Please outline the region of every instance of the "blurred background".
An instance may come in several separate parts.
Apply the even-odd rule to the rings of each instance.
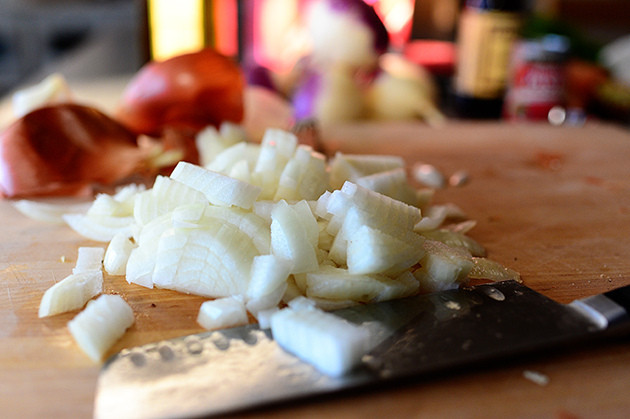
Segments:
[[[4,92],[17,85],[54,70],[62,71],[70,79],[83,76],[98,76],[135,71],[148,58],[142,27],[145,21],[141,2],[133,0],[0,0],[0,91]]]
[[[307,1],[285,0],[175,0],[0,0],[0,96],[21,85],[36,82],[52,72],[62,73],[69,81],[92,78],[131,74],[152,58],[161,59],[200,46],[210,46],[248,66],[261,65],[277,73],[289,71],[309,47],[299,20]],[[458,24],[465,1],[456,0],[364,0],[378,12],[390,35],[390,48],[403,52],[412,60],[424,66],[446,86],[454,72]],[[620,56],[617,72],[628,74],[630,65],[627,38],[630,34],[630,0],[531,0],[527,2],[527,29],[540,34],[546,32],[560,33],[570,38],[573,55],[588,62],[600,62],[602,49],[625,40],[626,49],[619,47],[614,55]],[[180,28],[199,24],[198,34],[185,35]],[[474,1],[472,3],[506,3]]]

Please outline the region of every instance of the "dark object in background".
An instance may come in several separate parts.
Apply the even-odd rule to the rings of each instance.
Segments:
[[[607,80],[597,87],[593,98],[587,110],[592,113],[603,119],[608,120],[616,121],[624,124],[630,127],[630,86],[611,80]]]
[[[512,47],[520,35],[523,16],[526,6],[524,1],[478,0],[468,0],[460,18],[457,39],[458,52],[456,72],[453,87],[453,105],[457,116],[464,118],[500,118],[502,114],[503,102]]]
[[[48,43],[53,56],[58,56],[77,47],[86,40],[89,34],[89,28],[75,28],[71,29],[60,31],[52,35]]]
[[[136,71],[143,62],[143,51],[140,13],[144,2],[133,0],[20,0],[0,1],[0,95],[7,93],[21,84],[34,84],[53,72],[60,72],[68,79],[82,79],[108,76]]]

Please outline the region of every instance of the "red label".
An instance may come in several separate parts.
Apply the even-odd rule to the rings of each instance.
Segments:
[[[506,100],[506,113],[508,117],[530,119],[546,119],[550,109],[562,103],[564,88],[564,77],[562,67],[556,63],[526,62],[519,67],[514,69],[512,82]]]

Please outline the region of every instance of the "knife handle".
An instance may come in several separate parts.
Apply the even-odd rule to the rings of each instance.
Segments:
[[[630,285],[612,290],[605,293],[604,294],[606,297],[618,304],[624,308],[627,314],[630,313]]]
[[[630,333],[630,285],[628,285],[608,292],[576,300],[569,304],[572,308],[576,309],[592,321],[600,331],[605,331],[609,334],[625,334]]]

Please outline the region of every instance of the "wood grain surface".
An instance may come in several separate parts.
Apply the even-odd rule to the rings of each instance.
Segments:
[[[417,162],[431,163],[448,175],[464,169],[471,178],[467,184],[438,191],[434,201],[456,203],[479,224],[469,233],[488,249],[488,256],[520,272],[526,285],[562,303],[630,284],[630,132],[616,126],[592,122],[580,127],[553,127],[542,124],[511,124],[454,122],[436,130],[417,123],[366,124],[329,127],[321,133],[326,152],[398,154],[404,157],[411,168]],[[251,417],[525,417],[566,418],[625,417],[630,407],[630,339],[529,359],[520,359],[505,365],[436,377],[394,388],[280,406],[251,412]],[[92,416],[93,400],[100,365],[89,360],[74,343],[65,325],[77,312],[39,319],[36,312],[43,292],[72,271],[79,246],[102,245],[82,238],[67,227],[30,220],[15,211],[8,200],[0,204],[0,416],[14,418],[40,417],[83,418]],[[121,277],[105,277],[105,292],[122,294],[134,310],[137,321],[111,351],[200,331],[195,319],[202,299],[165,290],[150,290],[129,284]],[[527,370],[538,372],[550,379],[547,385],[536,384],[522,375]]]

